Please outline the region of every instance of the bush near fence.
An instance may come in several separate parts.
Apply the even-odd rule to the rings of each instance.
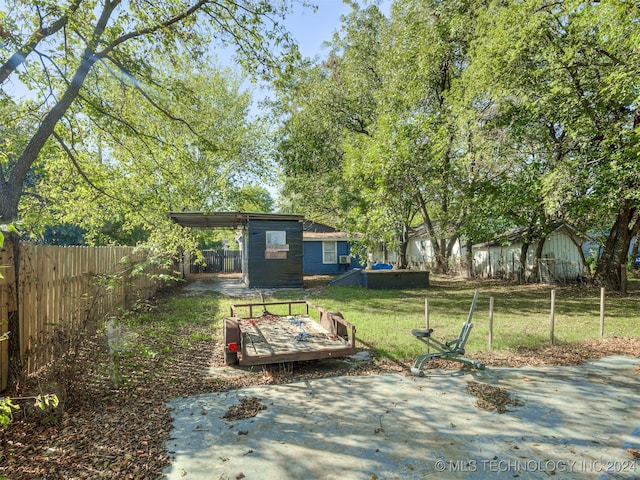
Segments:
[[[131,308],[136,301],[149,299],[163,285],[168,273],[164,267],[147,262],[149,253],[133,247],[72,247],[49,246],[20,243],[17,248],[7,241],[0,253],[0,264],[2,268],[0,282],[0,337],[8,333],[10,340],[0,342],[0,392],[6,389],[10,371],[30,374],[49,364],[61,355],[61,346],[71,343],[88,327],[96,328],[114,312]],[[10,360],[10,343],[19,356]]]

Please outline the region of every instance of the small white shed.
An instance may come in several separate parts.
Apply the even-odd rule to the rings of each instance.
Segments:
[[[427,229],[423,224],[410,230],[406,254],[407,258],[408,268],[416,270],[429,270],[435,268],[437,264],[435,252],[432,241]],[[386,249],[382,244],[377,246],[369,255],[369,263],[381,262],[386,263],[396,263],[398,258],[398,252]],[[456,271],[460,269],[462,259],[465,254],[465,250],[458,239],[454,243],[449,261],[449,271]]]
[[[538,242],[532,242],[529,246],[526,259],[525,272],[520,272],[520,258],[524,237],[529,232],[527,228],[515,229],[488,242],[472,246],[473,270],[475,276],[487,278],[519,279],[522,275],[524,280],[532,280],[533,269]],[[545,283],[560,283],[564,284],[582,279],[584,270],[583,260],[580,251],[583,237],[567,224],[560,224],[545,239],[538,267],[538,276],[535,280]]]
[[[422,225],[416,228],[410,233],[407,254],[408,261],[411,268],[420,269],[430,269],[436,267],[436,257],[432,240],[426,228]],[[460,240],[456,239],[451,250],[451,255],[449,259],[449,270],[454,271],[459,270],[464,252]],[[447,244],[451,241],[447,239]]]

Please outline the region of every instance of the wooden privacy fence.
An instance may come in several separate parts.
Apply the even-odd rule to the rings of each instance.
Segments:
[[[156,265],[146,265],[143,272],[136,271],[146,257],[146,252],[136,250],[132,247],[66,247],[23,244],[15,247],[6,242],[0,252],[0,315],[0,336],[8,334],[11,338],[12,348],[19,356],[18,368],[27,373],[31,373],[53,361],[61,332],[72,337],[77,334],[91,322],[95,325],[117,309],[128,309],[138,300],[146,300],[156,292],[162,283],[157,274],[165,273]],[[10,341],[0,341],[0,391],[6,389],[9,375],[10,363]]]

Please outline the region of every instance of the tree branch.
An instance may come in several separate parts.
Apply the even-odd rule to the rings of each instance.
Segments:
[[[96,185],[88,176],[80,166],[78,161],[75,156],[71,150],[66,144],[62,138],[55,132],[53,132],[53,136],[57,141],[63,149],[74,166],[82,178],[90,187],[94,189],[101,194],[107,197],[120,203],[127,204],[133,208],[137,208],[132,204],[125,200],[118,198],[108,193],[103,189]]]
[[[117,38],[110,43],[100,52],[95,52],[96,57],[101,58],[107,57],[117,46],[131,39],[148,35],[168,28],[194,14],[210,1],[208,0],[200,0],[191,7],[185,11],[153,26],[125,34]]]
[[[155,101],[140,85],[140,83],[136,81],[132,81],[131,84],[150,104],[164,115],[174,121],[182,124],[193,134],[204,142],[214,151],[218,151],[220,149],[215,145],[210,142],[210,141],[195,130],[190,123],[183,119],[174,115]],[[119,70],[132,79],[136,78],[117,60],[111,57],[106,57],[117,66]]]
[[[40,28],[33,33],[27,42],[20,47],[0,68],[0,84],[3,84],[7,79],[15,70],[19,66],[26,61],[26,59],[36,48],[42,40],[56,33],[66,26],[70,18],[78,8],[82,0],[74,0],[67,11],[59,18],[50,25],[44,28]]]

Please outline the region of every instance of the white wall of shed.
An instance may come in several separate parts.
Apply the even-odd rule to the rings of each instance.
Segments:
[[[541,259],[548,270],[547,275],[543,280],[560,280],[564,281],[574,279],[582,275],[583,267],[578,248],[567,233],[560,229],[551,233],[546,240],[542,250]],[[519,268],[519,260],[522,247],[522,242],[505,246],[473,246],[472,253],[474,274],[481,277],[490,278],[516,278]],[[530,244],[527,253],[525,272],[525,279],[532,274],[537,246],[537,242]]]

